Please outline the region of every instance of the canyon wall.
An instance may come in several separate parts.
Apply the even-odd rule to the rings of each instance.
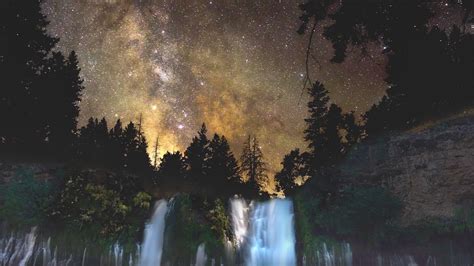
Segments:
[[[408,131],[392,133],[362,142],[353,149],[339,168],[341,179],[363,182],[379,182],[388,188],[405,203],[402,218],[402,224],[412,224],[424,219],[453,217],[456,211],[462,207],[474,206],[474,112],[470,111],[449,118],[428,123]]]

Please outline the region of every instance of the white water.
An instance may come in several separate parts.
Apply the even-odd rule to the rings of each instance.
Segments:
[[[159,200],[155,206],[155,210],[151,219],[150,223],[146,225],[144,235],[144,239],[141,251],[140,262],[140,266],[156,266],[161,264],[161,260],[163,249],[163,239],[165,227],[165,220],[168,209],[168,204],[166,200]]]
[[[244,199],[233,198],[231,202],[231,219],[233,227],[235,243],[228,242],[226,246],[226,254],[225,263],[221,257],[219,265],[274,266],[289,266],[296,265],[294,219],[292,202],[288,200],[272,200],[262,203],[252,203],[248,205]],[[37,233],[34,227],[29,233],[0,236],[0,266],[33,265],[37,266],[96,265],[98,257],[86,258],[94,251],[86,247],[74,252],[74,256],[51,246],[51,240],[41,240]],[[157,266],[161,265],[163,249],[163,241],[166,215],[172,207],[172,200],[168,204],[164,199],[156,203],[154,212],[150,222],[146,225],[144,241],[142,245],[138,245],[136,254],[124,254],[123,248],[117,244],[111,246],[108,252],[100,257],[100,265],[115,265]],[[322,245],[312,254],[306,254],[302,259],[302,265],[329,266],[353,266],[353,256],[351,248],[347,242],[342,244]],[[396,266],[417,266],[414,257],[408,254],[378,254],[374,252],[364,257],[365,265]],[[444,259],[445,263],[441,263],[438,257],[429,257],[425,263],[419,264],[432,266],[441,265],[471,265],[472,258],[466,254],[461,260],[457,254],[449,254],[451,264]],[[194,262],[196,266],[215,265],[216,260],[207,257],[205,245],[201,244],[196,250]],[[361,265],[359,260],[356,264]]]
[[[207,256],[205,252],[205,244],[203,243],[199,245],[196,254],[196,261],[195,266],[205,266],[207,261]]]
[[[234,230],[234,235],[238,243],[244,244],[240,248],[245,257],[243,262],[248,266],[264,266],[268,265],[281,266],[289,266],[296,265],[294,221],[293,220],[293,206],[290,200],[275,199],[262,203],[251,203],[250,209],[242,199],[233,199],[231,205],[231,211]],[[244,221],[248,210],[249,216],[248,222]]]
[[[230,201],[232,215],[231,216],[234,234],[234,240],[236,247],[240,248],[243,244],[247,235],[248,229],[248,216],[249,208],[245,200],[240,198],[235,198]]]

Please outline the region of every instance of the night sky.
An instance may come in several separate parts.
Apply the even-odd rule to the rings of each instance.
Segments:
[[[209,1],[186,0],[47,0],[42,9],[50,21],[49,32],[60,39],[59,49],[65,52],[75,50],[78,54],[86,87],[81,104],[81,125],[90,117],[106,117],[110,124],[119,119],[136,122],[143,113],[144,129],[151,150],[158,134],[161,153],[184,149],[204,121],[211,133],[224,134],[230,141],[236,156],[240,155],[241,145],[248,134],[255,134],[259,138],[266,159],[272,171],[277,170],[284,154],[296,147],[304,148],[303,133],[307,97],[301,95],[305,71],[305,54],[308,37],[297,34],[300,1],[292,0],[217,0]],[[383,48],[379,43],[369,46],[369,56],[363,56],[357,48],[353,48],[351,54],[344,64],[328,63],[333,51],[330,44],[320,36],[321,28],[316,33],[313,52],[319,63],[313,62],[310,79],[322,81],[329,90],[332,100],[347,111],[363,112],[383,95],[386,87],[384,82],[386,58],[380,54]]]

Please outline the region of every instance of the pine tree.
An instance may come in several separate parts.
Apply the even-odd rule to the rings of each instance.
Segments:
[[[251,138],[250,134],[248,138],[244,145],[244,146],[240,161],[241,163],[240,169],[243,177],[250,188],[254,193],[260,194],[264,185],[268,178],[266,174],[266,163],[264,162],[263,155],[261,148],[256,137]]]
[[[297,185],[296,182],[297,178],[301,178],[303,182],[307,177],[307,164],[306,160],[307,154],[305,153],[301,154],[299,149],[295,149],[285,156],[282,162],[282,168],[275,176],[275,178],[278,183],[279,189],[284,191],[286,196],[292,195]]]
[[[207,185],[209,183],[206,166],[209,154],[209,141],[206,135],[207,131],[205,124],[203,124],[197,136],[194,137],[190,145],[185,152],[185,159],[188,169],[188,173],[190,178],[195,181]]]
[[[345,152],[347,152],[351,146],[355,144],[360,141],[363,136],[363,131],[361,126],[357,123],[354,112],[350,112],[345,114],[344,113],[343,121],[344,119],[345,139]]]
[[[308,147],[310,151],[313,155],[317,153],[319,149],[323,146],[325,142],[324,135],[325,134],[324,129],[327,123],[326,118],[328,111],[328,107],[327,107],[329,100],[328,92],[325,88],[324,85],[317,81],[312,87],[308,89],[308,93],[311,98],[307,105],[309,114],[309,117],[305,119],[307,126],[306,130],[304,131],[305,135],[305,139],[308,143]]]
[[[153,165],[156,170],[158,167],[159,150],[159,138],[157,135],[155,142],[153,157]]]
[[[147,153],[147,144],[146,139],[138,129],[133,122],[130,122],[125,128],[123,132],[122,143],[124,146],[124,168],[131,172],[146,173],[151,170],[150,165],[149,157]]]
[[[0,15],[0,73],[2,73],[2,88],[0,92],[0,120],[7,126],[0,128],[0,135],[5,142],[25,146],[35,147],[45,139],[44,125],[39,122],[45,121],[38,112],[39,102],[35,95],[38,90],[40,76],[44,66],[46,58],[56,44],[58,40],[47,35],[46,30],[48,23],[45,16],[41,14],[40,1],[36,0],[22,1],[6,0],[1,2]]]
[[[125,163],[123,156],[125,150],[125,146],[122,139],[123,133],[123,127],[122,123],[120,119],[118,119],[115,124],[113,128],[109,132],[109,141],[110,139],[108,150],[108,156],[104,159],[106,159],[106,164],[110,167],[118,169],[122,168]]]
[[[164,185],[175,185],[181,182],[185,179],[186,173],[186,167],[185,160],[182,154],[178,151],[179,152],[172,153],[168,152],[164,154],[159,167],[157,177],[158,175],[158,183]]]
[[[323,165],[328,166],[332,166],[341,159],[344,152],[345,145],[344,145],[342,137],[342,130],[344,130],[344,124],[342,112],[341,108],[334,104],[331,104],[328,111],[326,118],[326,126],[324,130],[324,135],[325,143],[321,151],[319,151],[320,155],[321,156],[317,156],[322,160]]]
[[[59,40],[49,36],[46,31],[48,23],[45,16],[41,12],[41,0],[26,0],[22,1],[4,0],[0,5],[0,73],[5,73],[2,77],[2,88],[0,92],[0,119],[9,126],[0,128],[0,136],[4,144],[16,145],[15,150],[28,149],[29,153],[33,150],[50,151],[64,155],[69,153],[75,136],[79,111],[78,105],[83,88],[79,73],[77,58],[72,52],[67,60],[61,53],[51,51]]]
[[[240,183],[241,180],[239,174],[239,170],[237,161],[234,156],[226,139],[224,136],[220,137],[219,135],[215,134],[209,145],[210,155],[207,164],[208,173],[210,181],[212,186],[218,189],[222,189],[228,191],[235,190],[234,186]]]

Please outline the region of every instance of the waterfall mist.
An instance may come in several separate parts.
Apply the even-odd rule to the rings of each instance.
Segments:
[[[144,239],[141,251],[140,262],[140,266],[155,266],[161,264],[161,260],[163,249],[163,238],[165,227],[165,221],[166,215],[168,211],[168,202],[165,200],[161,200],[156,203],[154,212],[150,221],[145,228],[144,235]]]

